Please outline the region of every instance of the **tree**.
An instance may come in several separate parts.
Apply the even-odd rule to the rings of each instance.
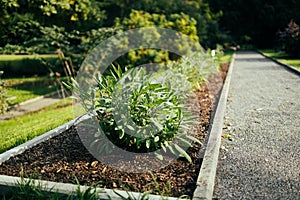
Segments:
[[[63,27],[65,31],[70,31],[75,30],[86,31],[95,28],[101,27],[105,18],[105,12],[100,9],[100,3],[95,0],[19,0],[5,0],[0,3],[1,8],[0,19],[1,26],[0,31],[0,40],[1,38],[0,46],[3,46],[9,43],[16,44],[21,44],[31,38],[41,34],[41,27],[53,27],[51,26]]]
[[[129,17],[131,10],[142,10],[151,14],[162,14],[166,16],[169,16],[173,14],[185,13],[197,21],[197,34],[199,38],[201,44],[205,47],[209,47],[214,48],[217,43],[220,42],[218,34],[220,34],[220,31],[218,27],[218,19],[221,13],[220,12],[214,13],[210,10],[209,4],[204,0],[161,0],[157,1],[151,0],[145,0],[133,1],[125,0],[121,1],[117,0],[104,0],[103,7],[107,12],[108,19],[106,23],[107,26],[110,26],[114,24],[114,19],[117,17],[121,18]]]

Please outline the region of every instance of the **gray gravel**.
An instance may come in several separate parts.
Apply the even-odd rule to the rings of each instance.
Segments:
[[[300,76],[294,74],[287,71],[281,66],[265,58],[260,54],[253,52],[238,52],[236,58],[233,71],[224,127],[224,132],[233,136],[233,141],[223,138],[217,173],[214,197],[218,199],[300,199]]]

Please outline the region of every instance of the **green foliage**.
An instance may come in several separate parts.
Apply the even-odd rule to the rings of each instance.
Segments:
[[[85,29],[87,23],[92,23],[88,26],[92,27],[98,22],[98,26],[105,17],[104,12],[100,10],[100,6],[98,2],[94,0],[83,0],[79,1],[75,0],[59,0],[61,1],[53,0],[42,1],[36,0],[17,0],[18,3],[22,9],[16,9],[15,11],[18,13],[32,13],[37,21],[43,26],[49,26],[55,25],[60,27],[64,27],[68,30],[72,30],[76,27],[80,29],[82,28]]]
[[[48,199],[59,200],[59,194],[57,193],[45,192],[46,187],[41,184],[40,182],[36,183],[33,178],[26,179],[21,176],[21,180],[18,182],[17,183],[17,188],[16,190],[11,192],[12,196],[8,198],[14,200],[18,200],[29,199],[27,200],[35,199],[40,200],[44,199]]]
[[[63,69],[61,63],[56,55],[34,56],[19,55],[17,56],[14,55],[10,56],[4,56],[0,57],[0,70],[7,72],[5,73],[6,77],[15,76],[15,77],[22,76],[44,75],[50,74],[49,73],[49,68],[60,73],[63,73]],[[46,65],[43,61],[42,63],[43,60],[48,62],[49,65]]]
[[[50,31],[49,28],[58,27],[57,29],[62,29],[67,32],[72,33],[73,30],[79,30],[83,32],[93,29],[101,27],[105,16],[104,11],[100,9],[100,3],[95,0],[83,0],[79,1],[75,0],[69,1],[71,0],[46,0],[42,1],[38,0],[5,0],[0,3],[0,45],[2,47],[7,44],[27,46],[23,43],[35,38],[38,42],[42,42],[38,40],[40,36]],[[54,41],[58,40],[54,37]],[[50,49],[47,53],[52,50]]]
[[[2,71],[0,71],[0,113],[5,113],[7,111],[8,107],[8,103],[6,90],[5,83],[1,78],[1,77],[4,72]]]
[[[187,56],[183,56],[182,59],[176,62],[170,62],[169,65],[170,68],[176,70],[178,74],[179,73],[185,76],[194,89],[195,89],[199,88],[201,83],[206,82],[208,77],[214,73],[218,71],[218,62],[214,61],[214,60],[211,55],[211,51],[206,52],[208,53],[196,52],[192,53]],[[222,55],[222,53],[218,51],[217,50],[216,55]]]
[[[34,37],[38,37],[41,33],[40,28],[41,24],[35,20],[37,19],[34,19],[34,15],[30,13],[21,14],[17,13],[12,13],[7,23],[8,23],[5,32],[1,37],[2,42],[5,41],[7,45],[7,43],[16,45],[20,45]]]
[[[207,48],[215,48],[215,44],[223,42],[227,38],[226,34],[222,33],[219,28],[218,24],[218,20],[221,15],[220,11],[215,12],[215,13],[211,11],[210,6],[205,0],[163,0],[157,1],[149,0],[129,1],[107,0],[103,7],[107,12],[108,19],[107,24],[108,26],[112,25],[115,18],[118,17],[122,19],[125,18],[129,18],[130,14],[132,10],[142,10],[146,12],[151,14],[155,13],[161,15],[165,15],[168,19],[173,14],[178,14],[183,13],[187,14],[197,22],[196,27],[196,34],[201,44],[202,45]]]
[[[110,141],[121,148],[125,150],[142,153],[147,152],[151,152],[160,149],[184,157],[191,162],[190,156],[184,151],[182,147],[190,147],[193,142],[201,142],[187,133],[189,125],[194,124],[194,117],[187,112],[183,103],[185,99],[184,95],[178,93],[179,88],[172,88],[173,83],[160,83],[156,81],[158,77],[149,74],[147,75],[145,70],[136,68],[128,70],[124,75],[120,67],[117,68],[113,67],[113,70],[109,76],[99,75],[96,79],[98,85],[89,92],[81,89],[76,82],[73,82],[73,88],[76,96],[80,98],[83,105],[86,111],[96,110],[102,131],[96,133],[92,146],[96,146],[99,152],[109,153],[108,143],[101,140],[101,134],[105,134]],[[175,137],[178,141],[178,144],[173,144],[172,141]],[[159,153],[158,158],[163,159]],[[126,80],[130,82],[123,82]]]
[[[24,173],[25,172],[21,171],[21,176],[20,181],[17,182],[16,187],[10,189],[9,193],[5,195],[0,195],[3,200],[7,199],[12,200],[45,200],[43,199],[52,200],[101,200],[100,193],[105,194],[105,191],[94,186],[89,186],[82,190],[78,182],[77,183],[78,186],[76,191],[72,192],[68,194],[63,194],[56,191],[52,188],[48,188],[39,181],[34,179],[38,175],[32,175],[28,178],[24,178]],[[154,191],[150,190],[139,195],[133,195],[126,186],[119,179],[119,183],[125,191],[126,194],[118,192],[114,190],[114,193],[120,198],[124,200],[150,200],[150,194]],[[162,200],[168,200],[168,194],[166,195],[162,193],[156,180],[152,173],[150,173],[154,182],[156,188],[159,192],[160,198]],[[188,195],[184,195],[179,197],[178,196],[178,200],[184,199],[186,200],[190,199]],[[106,194],[109,199],[114,199],[115,195]],[[170,184],[168,189],[165,190],[170,190]]]
[[[76,47],[78,50],[78,52],[85,54],[98,45],[103,41],[108,38],[112,36],[121,32],[121,30],[122,29],[113,27],[111,28],[104,28],[92,29],[84,33],[85,34],[81,33],[80,36],[81,41],[80,44]]]
[[[161,28],[167,28],[175,30],[189,36],[190,38],[195,40],[198,41],[197,30],[197,26],[196,28],[197,21],[186,14],[182,13],[183,12],[180,13],[172,14],[168,16],[164,14],[160,14],[154,13],[152,14],[144,11],[132,10],[130,14],[129,13],[129,18],[124,18],[121,23],[119,18],[117,21],[116,26],[122,26],[123,29],[127,30],[135,28],[148,27],[153,27],[153,26]]]
[[[2,36],[3,32],[4,34],[6,30],[6,26],[10,17],[10,11],[11,9],[19,7],[19,3],[18,5],[17,0],[2,0],[0,3],[0,35]],[[0,44],[4,44],[7,42],[3,42]]]
[[[154,25],[160,27],[170,28],[188,35],[197,41],[200,39],[201,43],[213,48],[218,39],[214,35],[218,32],[217,19],[219,15],[211,12],[208,4],[201,0],[168,1],[164,0],[160,1],[145,0],[132,2],[124,1],[107,0],[102,2],[95,0],[85,0],[81,1],[75,0],[49,0],[45,1],[35,0],[6,0],[1,5],[3,15],[0,19],[3,25],[0,29],[0,47],[4,47],[9,44],[15,49],[9,51],[10,45],[3,49],[3,53],[45,53],[54,52],[57,48],[61,48],[63,52],[82,53],[83,49],[86,54],[87,44],[85,41],[90,41],[89,36],[93,37],[93,34],[103,28],[103,22],[107,26],[114,26],[116,17],[120,18],[120,22],[124,30],[130,29],[133,27],[148,27]],[[158,53],[152,50],[150,58],[153,60],[160,60],[165,61],[168,57],[167,53]],[[110,19],[104,21],[106,13]],[[133,57],[140,57],[142,53],[138,53]],[[143,55],[144,58],[148,56]]]
[[[193,40],[198,41],[197,31],[196,24],[197,24],[196,20],[183,13],[177,14],[172,14],[169,16],[162,14],[152,14],[142,11],[132,10],[128,18],[124,18],[123,20],[117,19],[115,26],[120,28],[126,31],[130,29],[146,27],[155,27],[172,29],[186,35]],[[141,49],[137,50],[133,50],[124,56],[118,59],[117,63],[123,66],[125,65],[131,67],[141,65],[147,63],[165,63],[177,57],[165,50],[147,49]],[[150,35],[143,35],[143,41],[149,41],[154,38],[158,41],[160,40],[161,36],[158,32],[156,32]],[[174,42],[178,49],[184,48],[184,44]]]
[[[0,53],[3,54],[26,54],[26,49],[22,46],[16,45],[12,45],[8,43],[3,47],[0,47]]]

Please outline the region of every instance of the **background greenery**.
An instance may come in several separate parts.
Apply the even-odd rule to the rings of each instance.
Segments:
[[[43,1],[37,0],[3,0],[0,4],[0,52],[5,53],[29,54],[34,53],[53,53],[60,48],[66,53],[85,53],[99,42],[120,29],[125,30],[132,28],[153,25],[161,27],[168,27],[164,25],[167,21],[173,23],[169,28],[193,35],[204,47],[213,49],[218,44],[228,47],[235,45],[269,48],[276,46],[285,50],[290,54],[299,51],[299,29],[296,25],[300,23],[300,1],[296,0],[277,1],[241,0],[222,1],[218,0],[162,0],[158,1],[150,0],[129,1],[109,0],[47,0]],[[288,26],[292,19],[296,26]],[[297,52],[294,56],[300,56]]]
[[[0,58],[0,71],[4,71],[3,77],[16,77],[44,75],[44,76],[49,74],[51,70],[56,72],[63,73],[63,68],[62,63],[59,59],[57,55],[53,54],[49,55],[1,55]]]

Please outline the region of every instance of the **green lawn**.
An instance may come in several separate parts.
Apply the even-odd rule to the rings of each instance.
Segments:
[[[55,80],[50,78],[44,77],[32,77],[30,78],[17,78],[3,79],[7,88],[7,97],[10,98],[14,98],[9,102],[11,106],[12,105],[34,98],[39,96],[44,95],[57,90],[58,87],[55,84]]]
[[[26,58],[30,59],[41,58],[56,58],[59,56],[56,54],[47,54],[37,55],[39,54],[33,55],[7,55],[1,54],[0,57],[0,61],[4,60],[7,61],[20,60]]]
[[[285,64],[287,64],[297,69],[298,70],[300,70],[300,58],[298,59],[294,58],[290,58],[285,52],[281,51],[277,51],[268,49],[269,50],[261,50],[261,52],[262,52],[266,55],[270,57],[274,58],[281,62]]]
[[[40,111],[28,114],[6,121],[0,123],[0,153],[1,153],[9,149],[25,142],[31,139],[63,124],[75,118],[74,114],[72,110],[73,106],[71,105],[72,101],[70,98],[66,100],[62,100],[59,102]]]

